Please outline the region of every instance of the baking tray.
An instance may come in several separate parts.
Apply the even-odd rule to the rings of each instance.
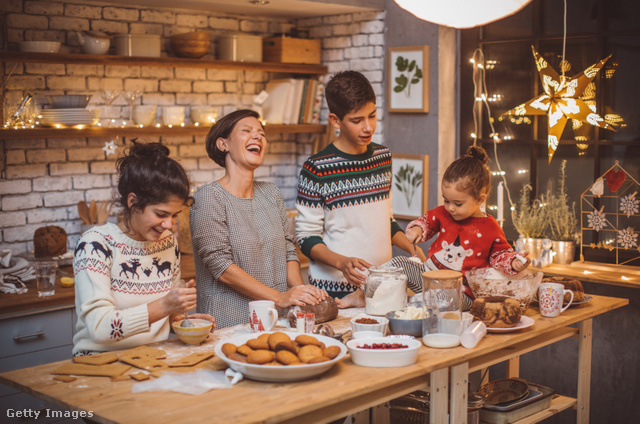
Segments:
[[[552,397],[555,393],[555,390],[545,386],[533,383],[529,383],[529,394],[525,399],[501,405],[487,405],[480,410],[480,421],[493,424],[506,424],[511,423],[550,407]]]

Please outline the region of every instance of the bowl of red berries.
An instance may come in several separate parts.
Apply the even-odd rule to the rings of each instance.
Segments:
[[[411,365],[417,361],[419,350],[422,344],[419,340],[411,338],[390,337],[355,339],[348,340],[347,344],[352,360],[356,365],[372,367],[398,367]]]

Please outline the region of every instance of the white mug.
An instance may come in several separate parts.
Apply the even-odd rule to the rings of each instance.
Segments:
[[[543,283],[539,285],[538,296],[539,308],[542,316],[547,317],[557,317],[560,313],[564,311],[569,307],[573,300],[573,291],[564,289],[564,285],[557,283]],[[564,294],[569,293],[571,294],[571,298],[565,307],[562,307]]]
[[[278,315],[274,301],[264,300],[255,301],[249,302],[249,320],[251,328],[254,332],[260,332],[271,331],[277,323]]]

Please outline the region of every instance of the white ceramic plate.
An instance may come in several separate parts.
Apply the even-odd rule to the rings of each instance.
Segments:
[[[535,320],[532,318],[526,316],[522,316],[519,322],[516,326],[512,327],[504,328],[493,328],[487,327],[487,332],[511,332],[520,330],[526,328],[530,327],[534,324]]]
[[[242,373],[245,377],[255,380],[270,382],[288,382],[302,380],[317,376],[329,370],[334,364],[342,359],[347,352],[346,346],[342,343],[332,338],[314,334],[313,336],[324,343],[327,347],[332,346],[339,346],[341,350],[340,354],[335,358],[330,361],[314,364],[297,365],[287,366],[270,366],[250,364],[236,361],[230,359],[223,354],[221,348],[224,343],[231,343],[239,347],[247,341],[258,337],[259,333],[251,333],[249,334],[239,335],[225,340],[221,340],[214,348],[215,354],[228,364],[234,371]],[[301,333],[295,332],[284,332],[293,340]]]
[[[422,344],[419,340],[395,337],[391,337],[356,339],[349,340],[347,344],[353,361],[356,365],[372,367],[398,367],[410,365],[416,362],[419,350]],[[370,345],[374,343],[399,343],[408,346],[407,348],[391,349],[367,349],[359,347],[366,344]]]

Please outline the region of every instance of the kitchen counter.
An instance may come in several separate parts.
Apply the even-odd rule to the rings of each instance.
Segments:
[[[529,308],[526,314],[536,321],[532,327],[510,333],[490,333],[473,348],[434,349],[421,346],[417,364],[396,368],[371,368],[354,365],[348,355],[323,375],[306,381],[286,383],[266,383],[245,379],[230,389],[214,390],[195,396],[166,391],[132,394],[133,380],[112,383],[108,378],[82,377],[71,383],[56,382],[50,373],[65,361],[0,374],[0,382],[70,410],[92,411],[92,420],[105,423],[138,423],[210,422],[212,417],[219,422],[249,423],[254,422],[274,423],[327,422],[383,403],[398,396],[418,390],[432,389],[431,423],[446,423],[449,408],[452,422],[465,423],[468,373],[507,360],[512,366],[510,376],[516,374],[519,355],[571,337],[578,338],[579,360],[574,365],[578,370],[580,377],[577,399],[555,396],[550,409],[535,418],[541,419],[560,410],[575,407],[578,423],[588,422],[591,361],[591,318],[628,304],[626,299],[594,295],[591,303],[569,309],[556,318],[542,318],[536,308]],[[215,344],[235,333],[249,331],[245,325],[216,331],[201,346],[189,347],[174,339],[153,345],[167,351],[168,356],[186,355],[196,350],[212,349]],[[341,310],[338,319],[331,323],[339,330],[347,328],[350,316],[358,310]],[[211,368],[221,366],[218,358],[210,360]],[[286,330],[281,320],[277,329]],[[569,326],[578,323],[578,329]]]

